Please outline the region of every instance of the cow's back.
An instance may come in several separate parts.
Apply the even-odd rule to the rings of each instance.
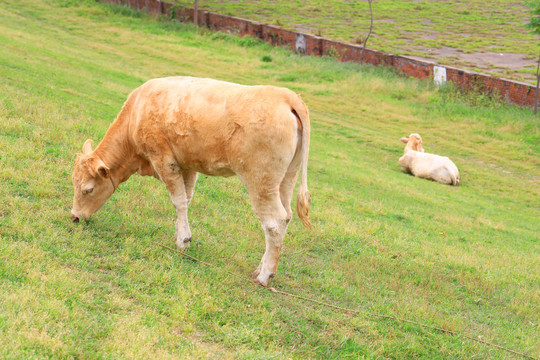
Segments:
[[[161,153],[165,158],[171,151],[180,167],[212,175],[232,175],[252,166],[255,161],[260,166],[266,162],[268,166],[286,166],[291,160],[297,145],[297,133],[296,119],[291,112],[290,98],[298,96],[288,89],[269,86],[246,86],[208,79],[202,79],[187,77],[174,77],[151,80],[134,91],[130,96],[131,106],[129,126],[130,136],[137,153],[146,158],[154,158]],[[273,154],[268,158],[264,157],[267,152]]]
[[[435,181],[446,184],[455,184],[455,179],[458,175],[457,168],[449,158],[429,153],[425,153],[414,151],[410,151],[406,154],[410,156],[410,172],[415,176]]]

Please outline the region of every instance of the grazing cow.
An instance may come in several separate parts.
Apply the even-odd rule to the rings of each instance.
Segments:
[[[460,180],[459,172],[457,167],[449,158],[427,153],[425,153],[422,144],[422,139],[419,134],[413,133],[407,138],[404,137],[399,140],[406,144],[403,155],[399,160],[399,164],[404,172],[413,174],[414,176],[431,180],[450,185],[457,185]]]
[[[155,177],[165,184],[177,213],[175,232],[176,245],[181,249],[188,247],[191,240],[187,211],[199,173],[215,176],[231,176],[236,174],[248,190],[252,206],[261,223],[266,239],[266,249],[259,266],[254,272],[255,282],[267,287],[269,279],[275,275],[286,229],[292,217],[290,204],[298,174],[302,169],[301,182],[297,197],[297,212],[305,227],[311,228],[309,216],[310,196],[307,185],[307,167],[310,133],[310,122],[307,108],[299,96],[289,89],[270,86],[246,86],[214,80],[189,77],[171,77],[151,80],[136,89],[130,94],[118,116],[109,128],[100,144],[93,150],[91,140],[86,141],[76,161],[73,174],[74,197],[71,219],[77,223],[81,217],[87,219],[103,206],[119,185],[135,173]]]

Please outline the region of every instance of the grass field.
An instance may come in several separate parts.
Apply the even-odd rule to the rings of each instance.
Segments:
[[[135,176],[122,185],[104,207],[88,223],[72,224],[69,219],[72,197],[71,173],[75,157],[87,137],[99,142],[130,91],[150,78],[173,75],[205,76],[247,84],[274,84],[288,87],[300,93],[311,110],[312,131],[309,172],[314,232],[305,230],[295,215],[288,231],[278,273],[271,285],[278,289],[352,309],[397,316],[466,334],[539,358],[540,252],[540,125],[529,110],[503,105],[479,95],[463,95],[449,88],[438,89],[427,83],[400,76],[389,69],[338,63],[332,59],[302,57],[251,39],[207,32],[175,22],[161,22],[124,8],[75,0],[4,0],[0,5],[0,261],[0,359],[76,358],[81,359],[175,358],[242,359],[407,359],[511,359],[517,356],[466,339],[394,321],[343,313],[275,294],[230,275],[226,271],[246,277],[257,265],[264,249],[263,234],[249,204],[247,193],[237,179],[200,177],[190,209],[191,230],[194,238],[189,254],[220,266],[221,271],[186,259],[160,246],[173,246],[175,212],[164,186],[155,179]],[[426,150],[448,156],[459,166],[463,183],[456,188],[402,174],[396,161],[404,149],[398,138],[413,132],[422,133]]]
[[[367,47],[390,53],[397,54],[419,56],[444,64],[522,81],[529,81],[535,84],[536,64],[539,54],[539,39],[529,33],[524,24],[530,22],[531,14],[523,1],[503,0],[462,0],[442,1],[410,0],[378,0],[373,2],[374,26]],[[245,1],[199,0],[199,8],[260,21],[337,40],[342,40],[353,43],[363,43],[370,29],[370,13],[367,1],[315,0],[267,0]],[[194,0],[174,0],[179,4],[192,8]]]

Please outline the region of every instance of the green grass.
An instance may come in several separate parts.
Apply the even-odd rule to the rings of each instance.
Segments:
[[[445,47],[455,48],[465,53],[486,53],[523,54],[525,58],[538,59],[539,45],[538,38],[529,33],[524,24],[530,22],[531,14],[523,1],[501,0],[454,0],[450,1],[386,0],[373,1],[373,11],[374,21],[373,30],[367,47],[395,54],[419,56],[436,60],[441,64],[455,66],[473,70],[477,65],[442,58],[436,59],[429,49]],[[342,40],[354,43],[362,43],[368,34],[370,23],[368,1],[308,0],[296,1],[278,0],[234,1],[212,0],[199,1],[199,7],[212,11],[242,17],[314,34],[337,40]],[[482,72],[523,81],[534,81],[534,76],[523,77],[523,73],[512,70],[498,69],[480,63]],[[192,8],[193,0],[177,0],[176,3]]]
[[[80,1],[5,0],[0,6],[0,284],[0,359],[69,358],[100,359],[146,358],[303,359],[389,358],[456,359],[512,359],[512,355],[469,340],[386,320],[350,315],[276,295],[213,268],[189,261],[159,245],[173,246],[175,212],[164,186],[154,179],[135,176],[121,186],[104,207],[88,223],[72,224],[69,219],[72,197],[71,173],[75,157],[87,137],[99,142],[130,91],[150,78],[173,75],[205,76],[247,84],[276,84],[298,91],[311,109],[312,131],[309,172],[314,232],[305,231],[296,215],[288,231],[278,273],[272,287],[344,307],[397,316],[464,333],[539,357],[539,308],[540,128],[530,110],[507,106],[480,95],[464,95],[449,87],[439,90],[424,82],[402,77],[389,69],[338,63],[330,58],[305,58],[251,39],[211,33],[175,22],[160,22],[125,8]],[[194,241],[188,253],[246,278],[258,263],[264,248],[263,234],[249,204],[247,193],[237,179],[200,177],[189,213]],[[451,157],[461,171],[462,185],[451,187],[408,176],[400,171],[397,161],[403,149],[399,138],[412,132],[422,133],[426,150]]]

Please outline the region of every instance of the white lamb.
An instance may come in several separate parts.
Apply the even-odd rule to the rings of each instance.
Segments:
[[[427,153],[425,153],[422,144],[422,139],[419,134],[413,133],[407,138],[404,137],[399,140],[406,144],[403,155],[399,160],[399,164],[404,172],[413,174],[414,176],[431,180],[450,185],[457,185],[460,180],[459,172],[457,167],[449,158]]]

